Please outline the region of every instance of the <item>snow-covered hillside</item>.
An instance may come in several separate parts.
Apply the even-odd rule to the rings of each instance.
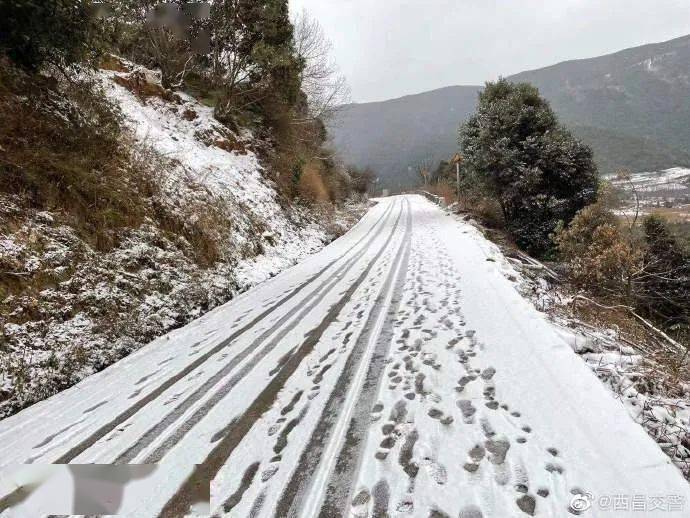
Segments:
[[[204,266],[193,260],[195,243],[148,219],[141,225],[122,232],[114,249],[102,252],[83,240],[57,213],[30,211],[19,197],[0,195],[0,218],[18,219],[20,224],[7,226],[0,235],[0,265],[11,265],[15,278],[55,279],[36,294],[11,295],[0,302],[0,337],[5,339],[0,363],[0,418],[65,388],[107,366],[164,333],[186,323],[321,249],[355,222],[363,208],[355,204],[339,209],[295,206],[282,199],[256,152],[267,145],[245,130],[232,131],[215,120],[211,108],[182,93],[162,90],[155,73],[119,59],[117,70],[102,70],[95,75],[106,96],[120,108],[131,137],[137,160],[153,166],[160,193],[152,204],[176,216],[176,221],[191,222],[216,237],[209,245],[218,248],[218,259]],[[220,220],[224,231],[213,232]]]
[[[638,191],[651,193],[661,191],[678,191],[687,194],[690,189],[690,169],[677,167],[661,171],[645,172],[632,173],[630,181],[616,179],[615,176],[611,178],[613,184],[629,190],[631,182]]]
[[[678,167],[660,171],[632,173],[629,178],[621,178],[613,175],[607,178],[623,195],[623,205],[616,213],[629,217],[637,214],[644,215],[659,211],[674,221],[690,222],[690,169]],[[639,207],[636,205],[639,200]]]
[[[237,135],[213,118],[213,110],[183,92],[175,92],[172,102],[153,95],[143,100],[122,85],[139,81],[157,81],[156,74],[137,66],[124,63],[133,68],[131,72],[102,72],[106,94],[120,106],[138,142],[153,149],[162,157],[172,162],[165,172],[168,178],[162,179],[173,188],[190,179],[222,199],[233,211],[235,245],[239,247],[255,241],[257,228],[260,229],[262,254],[242,262],[235,271],[238,282],[244,286],[264,280],[290,265],[297,259],[321,247],[330,238],[316,221],[308,221],[308,214],[293,214],[282,206],[274,184],[270,181],[253,148],[257,143],[251,132],[244,130]]]

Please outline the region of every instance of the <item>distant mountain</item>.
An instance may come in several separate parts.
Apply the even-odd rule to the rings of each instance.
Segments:
[[[395,188],[413,185],[418,177],[414,167],[426,160],[436,164],[453,153],[457,146],[457,129],[460,121],[465,119],[475,108],[480,87],[474,86],[455,86],[383,102],[349,105],[343,108],[337,120],[330,130],[337,148],[346,162],[362,166],[371,166],[379,175],[383,186]]]
[[[596,161],[600,171],[604,175],[613,173],[619,169],[626,168],[634,172],[649,172],[659,171],[672,167],[690,167],[690,152],[652,139],[648,137],[635,137],[613,130],[593,127],[568,124],[574,134],[592,147]]]
[[[562,121],[593,148],[602,173],[609,173],[620,167],[627,167],[635,171],[657,170],[678,166],[690,166],[690,35],[666,42],[642,46],[596,58],[570,61],[508,77],[512,81],[533,83],[551,103]],[[384,186],[393,187],[410,185],[416,181],[415,166],[426,161],[447,158],[455,152],[458,125],[474,111],[480,86],[454,86],[383,102],[346,105],[331,128],[335,144],[346,161],[362,166],[369,165],[377,171]]]

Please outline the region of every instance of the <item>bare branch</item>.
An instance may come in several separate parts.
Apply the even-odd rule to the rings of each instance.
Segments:
[[[326,120],[332,118],[340,107],[350,101],[350,91],[345,78],[340,72],[335,62],[331,56],[333,48],[317,20],[311,18],[305,10],[293,19],[295,48],[298,55],[304,62],[304,68],[301,75],[302,89],[308,98],[309,116],[313,119],[319,119]]]

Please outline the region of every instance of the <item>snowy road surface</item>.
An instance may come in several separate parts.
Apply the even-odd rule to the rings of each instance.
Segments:
[[[679,472],[570,348],[565,337],[517,293],[514,273],[496,248],[475,229],[416,195],[381,200],[353,230],[318,254],[184,328],[158,340],[115,365],[60,394],[0,422],[0,468],[20,463],[161,464],[148,476],[129,483],[118,509],[123,517],[182,516],[191,509],[202,509],[211,485],[211,511],[217,515],[297,517],[374,516],[464,517],[568,516],[571,501],[585,509],[582,516],[689,516],[690,488]],[[0,501],[14,505],[1,516],[29,516],[40,489],[29,495],[13,493],[0,483]]]

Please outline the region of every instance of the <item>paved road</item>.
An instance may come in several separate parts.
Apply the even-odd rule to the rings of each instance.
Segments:
[[[14,464],[160,464],[157,468],[131,479],[114,504],[125,517],[183,516],[190,511],[207,512],[207,501],[216,516],[334,517],[339,516],[447,516],[458,517],[565,516],[578,512],[568,508],[576,494],[584,495],[576,504],[593,502],[585,516],[630,516],[633,504],[664,496],[665,516],[686,516],[690,509],[690,490],[678,471],[569,348],[565,337],[518,294],[515,274],[496,248],[471,227],[416,195],[383,199],[347,234],[318,254],[184,328],[174,332],[68,390],[0,423],[0,465],[7,473]],[[0,506],[13,504],[2,516],[22,516],[37,505],[42,491],[13,491],[0,482]]]

